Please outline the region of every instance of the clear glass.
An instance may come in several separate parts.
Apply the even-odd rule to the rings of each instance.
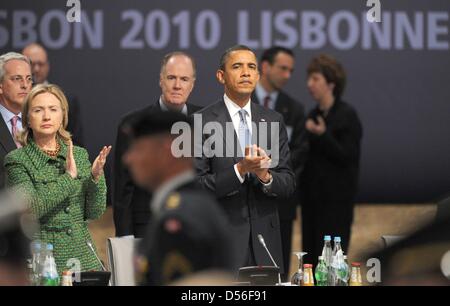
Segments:
[[[294,274],[291,279],[291,284],[297,285],[300,286],[303,278],[303,256],[304,256],[308,253],[306,252],[293,252],[293,254],[297,256],[298,260],[298,271],[295,273]]]

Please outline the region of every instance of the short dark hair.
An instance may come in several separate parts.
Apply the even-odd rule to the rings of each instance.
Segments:
[[[192,122],[190,118],[180,112],[170,111],[156,111],[158,112],[147,113],[143,113],[136,117],[128,121],[124,126],[124,131],[132,140],[136,140],[137,138],[154,136],[155,135],[161,135],[165,134],[170,135],[172,127],[175,123],[181,122],[185,122],[190,126],[192,126]]]
[[[193,68],[194,78],[196,77],[196,64],[194,58],[189,54],[185,52],[181,51],[176,51],[168,53],[162,58],[161,65],[160,73],[162,73],[169,60],[173,57],[178,56],[184,56],[190,59]]]
[[[260,61],[261,63],[266,61],[273,65],[275,61],[275,57],[280,53],[285,53],[289,55],[294,58],[295,58],[295,56],[292,50],[284,47],[279,46],[275,46],[265,50],[264,51],[261,56]]]
[[[249,51],[255,54],[253,50],[247,46],[243,45],[235,45],[235,46],[228,48],[222,55],[220,61],[219,68],[220,70],[224,70],[225,69],[226,61],[227,61],[229,56],[232,52],[239,51]]]
[[[340,99],[344,91],[346,84],[346,74],[344,69],[340,63],[333,57],[329,55],[325,54],[320,54],[312,59],[309,64],[307,68],[307,74],[308,76],[314,73],[318,73],[322,74],[328,83],[334,83],[335,85],[333,92],[335,99]]]

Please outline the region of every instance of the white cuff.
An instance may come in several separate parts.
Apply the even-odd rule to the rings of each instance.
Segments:
[[[268,183],[264,183],[263,181],[259,180],[263,186],[263,187],[267,188],[271,188],[270,187],[272,184],[273,180],[273,176],[271,174],[271,177]]]
[[[235,172],[237,177],[239,180],[241,184],[245,182],[243,181],[246,179],[242,178],[242,177],[239,172],[237,168],[237,164],[235,164],[234,167]]]

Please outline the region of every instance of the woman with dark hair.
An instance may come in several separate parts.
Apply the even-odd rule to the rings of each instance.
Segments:
[[[360,144],[362,136],[362,127],[355,109],[341,99],[345,87],[346,79],[345,71],[335,59],[327,55],[320,55],[312,59],[307,69],[307,87],[313,99],[317,102],[317,106],[309,113],[306,123],[306,135],[309,146],[309,154],[300,181],[302,212],[303,251],[308,252],[308,261],[316,263],[321,253],[324,235],[341,236],[344,253],[348,248],[353,217],[353,209],[355,196],[357,192],[360,152]]]

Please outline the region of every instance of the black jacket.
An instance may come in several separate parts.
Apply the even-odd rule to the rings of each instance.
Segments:
[[[113,214],[116,232],[116,236],[120,236],[133,235],[140,238],[145,234],[146,227],[151,217],[149,206],[151,198],[151,194],[135,185],[126,166],[122,163],[122,158],[130,144],[130,137],[122,130],[126,123],[137,118],[146,113],[158,112],[162,111],[158,100],[155,104],[149,106],[137,111],[132,112],[123,117],[118,128],[114,156],[114,170]],[[188,113],[189,115],[202,108],[201,107],[189,104],[187,104]]]
[[[16,149],[17,149],[17,147],[6,124],[1,115],[0,116],[0,189],[1,189],[5,188],[6,174],[4,166],[4,159],[7,154],[12,151]]]
[[[270,192],[264,189],[260,181],[254,176],[249,177],[241,184],[235,173],[234,166],[241,159],[236,155],[229,157],[210,157],[202,156],[195,159],[199,181],[204,188],[213,192],[226,213],[231,223],[233,236],[237,244],[238,252],[238,262],[245,264],[250,242],[255,255],[256,265],[272,265],[270,258],[258,241],[257,234],[262,234],[277,264],[282,268],[282,253],[278,212],[277,205],[291,196],[295,189],[295,178],[290,166],[290,159],[287,135],[282,116],[276,112],[265,108],[252,102],[251,107],[251,115],[253,123],[267,122],[269,128],[271,122],[280,122],[279,136],[279,161],[277,166],[271,169],[273,180]],[[209,122],[218,122],[222,127],[223,131],[227,131],[225,125],[232,122],[224,101],[222,99],[198,112],[202,115],[203,125]],[[231,145],[222,136],[224,149]],[[203,135],[202,144],[209,138],[209,135]],[[236,134],[234,132],[234,143],[239,144]],[[270,139],[266,142],[270,144],[272,140]],[[254,130],[252,134],[256,135]]]
[[[319,205],[324,208],[328,206],[337,205],[341,205],[352,206],[357,192],[362,131],[362,127],[357,114],[353,107],[346,103],[341,101],[336,101],[325,118],[325,122],[327,127],[326,132],[320,136],[315,135],[308,132],[309,149],[309,153],[301,179],[301,184],[300,188],[302,196],[302,205]],[[309,113],[308,118],[315,118],[318,116],[323,116],[320,110],[316,107]]]
[[[288,131],[289,141],[289,146],[291,155],[292,166],[298,183],[307,155],[308,149],[305,134],[305,113],[303,105],[282,91],[280,91],[275,102],[275,111],[279,113],[283,116],[284,122]],[[296,218],[296,208],[298,204],[298,189],[295,194],[286,202],[279,206],[279,211],[280,219],[287,220],[291,220]],[[258,104],[261,104],[255,92],[252,94],[252,101]]]

